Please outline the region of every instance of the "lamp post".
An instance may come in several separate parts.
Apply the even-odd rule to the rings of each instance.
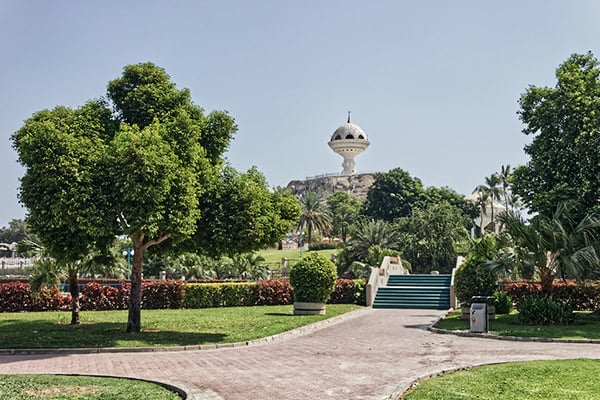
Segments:
[[[123,256],[127,256],[127,277],[128,281],[130,279],[131,263],[131,257],[134,253],[134,250],[130,247],[127,248],[127,249],[122,252]]]
[[[303,231],[299,231],[297,232],[298,242],[298,246],[300,250],[300,258],[302,258],[302,247],[303,249],[302,240],[302,236],[304,232]]]

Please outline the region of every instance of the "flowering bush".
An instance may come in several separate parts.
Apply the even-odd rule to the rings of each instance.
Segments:
[[[292,303],[292,289],[288,280],[270,280],[266,281],[260,281],[256,283],[255,292],[256,290],[256,305],[287,305]]]

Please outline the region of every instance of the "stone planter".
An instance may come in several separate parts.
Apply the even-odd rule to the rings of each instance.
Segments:
[[[294,302],[294,315],[326,315],[326,307],[325,303],[301,302]]]

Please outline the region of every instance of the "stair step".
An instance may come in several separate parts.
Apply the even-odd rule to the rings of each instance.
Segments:
[[[385,287],[380,287],[375,297],[373,307],[376,308],[394,308],[417,309],[446,309],[450,308],[450,289],[451,275],[431,275],[415,274],[413,275],[390,275],[388,278],[388,285]]]

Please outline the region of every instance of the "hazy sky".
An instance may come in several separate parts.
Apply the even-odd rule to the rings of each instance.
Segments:
[[[108,81],[119,76],[126,64],[150,61],[166,69],[179,88],[190,88],[194,102],[207,110],[228,110],[240,128],[227,156],[232,165],[241,171],[255,165],[265,174],[271,186],[285,186],[291,180],[340,171],[342,159],[328,148],[327,143],[334,130],[345,121],[348,109],[352,111],[352,121],[364,129],[372,145],[356,159],[358,172],[388,171],[399,166],[422,180],[425,186],[448,186],[465,195],[504,164],[515,166],[526,161],[522,146],[529,142],[516,115],[519,97],[529,85],[554,86],[554,71],[570,54],[591,51],[600,58],[600,2],[593,0],[565,1],[415,1],[287,0],[191,1],[42,1],[0,0],[0,227],[14,218],[24,218],[26,211],[18,203],[17,194],[21,170],[9,137],[36,111],[58,105],[79,106],[87,100],[105,95]]]

